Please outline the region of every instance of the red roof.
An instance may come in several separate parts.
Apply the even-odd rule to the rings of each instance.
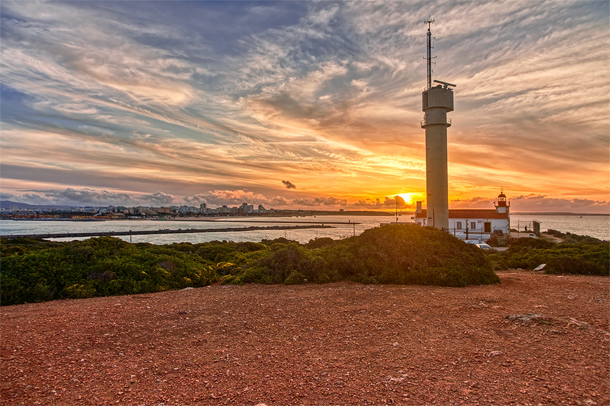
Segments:
[[[509,219],[508,213],[499,213],[494,209],[449,209],[449,218],[452,219]],[[416,219],[423,219],[427,218],[427,210],[423,209],[420,213],[416,213]]]

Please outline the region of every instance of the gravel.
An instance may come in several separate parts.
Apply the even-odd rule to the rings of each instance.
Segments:
[[[1,307],[1,365],[0,400],[2,405],[261,405],[378,405],[382,404],[553,405],[560,404],[609,405],[610,382],[609,281],[607,277],[542,275],[522,270],[500,271],[501,285],[456,288],[339,283],[320,285],[271,285],[217,286],[152,294],[62,301]]]

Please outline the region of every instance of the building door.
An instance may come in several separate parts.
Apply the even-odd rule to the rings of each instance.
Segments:
[[[484,232],[487,233],[491,233],[491,222],[484,222]]]

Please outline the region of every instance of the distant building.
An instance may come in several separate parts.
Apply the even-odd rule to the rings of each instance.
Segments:
[[[179,207],[179,213],[182,214],[196,214],[200,212],[200,208],[198,207],[192,206],[188,206],[184,205]]]
[[[449,227],[447,231],[459,238],[473,240],[477,239],[482,240],[488,240],[493,233],[504,234],[510,233],[510,223],[509,204],[507,203],[506,196],[502,191],[499,196],[494,209],[449,209]],[[432,226],[432,220],[426,209],[421,209],[421,204],[418,202],[416,214],[414,218],[415,222],[422,226]]]

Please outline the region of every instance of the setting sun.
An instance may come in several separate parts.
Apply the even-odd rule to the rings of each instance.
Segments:
[[[412,203],[412,193],[404,193],[396,195],[399,196],[403,198],[406,204],[408,204]]]

